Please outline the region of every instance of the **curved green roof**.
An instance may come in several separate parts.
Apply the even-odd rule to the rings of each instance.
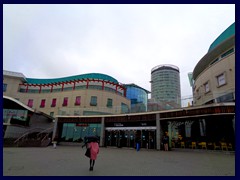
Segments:
[[[234,35],[235,35],[235,22],[231,25],[219,36],[217,38],[210,46],[208,52],[212,50],[224,41]]]
[[[68,82],[76,80],[84,80],[88,79],[93,80],[91,79],[98,80],[110,81],[110,82],[118,84],[118,81],[112,77],[104,74],[96,73],[88,73],[90,74],[86,74],[71,76],[62,78],[46,79],[40,79],[30,78],[26,78],[26,82],[29,84],[52,84],[64,82]]]

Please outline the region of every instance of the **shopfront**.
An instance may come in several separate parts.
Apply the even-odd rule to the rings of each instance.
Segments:
[[[122,147],[136,148],[136,144],[139,143],[141,148],[154,149],[156,148],[156,122],[154,121],[151,121],[147,122],[130,122],[112,123],[108,123],[106,124],[105,133],[105,146],[113,146],[121,148]]]
[[[170,110],[147,113],[115,115],[108,115],[86,116],[82,117],[78,116],[59,116],[55,121],[55,125],[53,135],[53,140],[59,142],[63,141],[80,142],[85,136],[92,135],[100,136],[100,146],[122,148],[120,147],[136,148],[137,142],[141,148],[160,150],[162,145],[162,138],[165,133],[169,136],[169,145],[170,147],[182,148],[182,144],[184,144],[184,148],[192,148],[192,143],[197,143],[201,149],[202,142],[207,143],[209,150],[214,143],[219,143],[224,142],[232,145],[234,150],[235,142],[235,104],[217,104],[215,105],[209,105],[198,107],[191,107],[183,109]]]
[[[61,135],[61,141],[64,142],[83,142],[84,137],[87,136],[98,136],[100,137],[101,128],[101,124],[93,123],[63,123]]]

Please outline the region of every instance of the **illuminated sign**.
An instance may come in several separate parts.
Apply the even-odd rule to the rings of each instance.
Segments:
[[[76,126],[84,127],[88,127],[89,125],[86,123],[76,123]]]
[[[121,123],[114,123],[114,126],[117,127],[122,127],[125,126]]]

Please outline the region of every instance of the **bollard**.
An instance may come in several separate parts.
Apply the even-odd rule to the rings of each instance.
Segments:
[[[56,142],[53,142],[53,148],[56,149]]]

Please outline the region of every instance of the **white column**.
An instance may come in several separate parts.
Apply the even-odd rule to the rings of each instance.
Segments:
[[[57,129],[58,118],[56,117],[55,119],[54,126],[53,130],[52,141],[54,140],[56,135]]]
[[[160,134],[160,115],[158,112],[156,115],[156,140],[157,150],[160,150],[160,145],[161,141]]]
[[[56,135],[57,129],[58,118],[55,118],[54,126],[53,131],[52,140],[53,146],[56,150],[56,147],[57,141],[54,140]]]

